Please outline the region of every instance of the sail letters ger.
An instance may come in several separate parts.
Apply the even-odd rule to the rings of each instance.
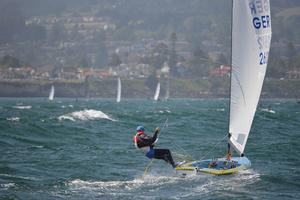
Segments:
[[[270,4],[269,0],[233,0],[232,21],[232,61],[230,107],[229,132],[231,136],[229,141],[236,151],[241,155],[244,151],[245,147],[251,127],[260,95],[265,75],[267,65],[271,39],[271,25]]]

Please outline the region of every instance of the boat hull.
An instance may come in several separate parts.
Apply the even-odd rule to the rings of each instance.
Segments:
[[[224,175],[237,173],[240,171],[250,168],[251,164],[250,160],[246,157],[234,157],[229,161],[228,162],[225,158],[211,159],[190,162],[179,165],[175,168],[177,172],[181,173],[183,175],[199,173],[204,173],[216,175]]]

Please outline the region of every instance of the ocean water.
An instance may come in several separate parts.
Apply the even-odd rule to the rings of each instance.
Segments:
[[[137,125],[145,125],[147,133],[152,133],[156,126],[163,128],[156,147],[170,148],[175,157],[182,155],[186,158],[191,157],[195,159],[225,156],[226,146],[226,141],[222,140],[226,134],[228,126],[228,99],[179,99],[155,103],[150,100],[124,100],[117,104],[114,99],[56,99],[52,102],[37,98],[20,99],[0,98],[0,199],[300,199],[300,104],[295,100],[261,100],[256,113],[251,132],[244,154],[252,161],[252,167],[238,174],[222,176],[217,176],[200,174],[182,178],[168,165],[164,161],[156,160],[151,163],[148,172],[144,174],[145,167],[149,164],[149,160],[138,150],[134,146],[132,138]]]

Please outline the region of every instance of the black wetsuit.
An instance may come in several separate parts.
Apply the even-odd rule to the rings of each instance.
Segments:
[[[146,154],[147,157],[151,159],[152,158],[158,159],[162,159],[166,161],[168,163],[175,167],[175,164],[170,151],[169,149],[154,149],[154,144],[157,139],[157,136],[159,131],[158,130],[154,133],[153,137],[149,136],[148,135],[139,133],[139,132],[135,135],[134,140],[135,141],[138,148],[149,147],[150,147],[150,149]]]

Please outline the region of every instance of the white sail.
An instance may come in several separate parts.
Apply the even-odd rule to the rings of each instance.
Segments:
[[[55,88],[54,90],[54,85],[52,85],[51,88],[49,95],[49,100],[51,100],[51,102],[54,98]]]
[[[159,97],[160,91],[160,82],[158,82],[155,93],[154,98],[155,101],[157,101]]]
[[[118,84],[117,93],[117,97],[116,101],[119,102],[121,101],[121,81],[119,77],[118,80]]]
[[[271,26],[270,5],[269,0],[233,0],[232,27],[232,60],[231,85],[230,108],[229,133],[231,134],[230,143],[240,155],[244,152],[245,147],[251,127],[260,95],[265,75],[266,70],[271,39]]]

